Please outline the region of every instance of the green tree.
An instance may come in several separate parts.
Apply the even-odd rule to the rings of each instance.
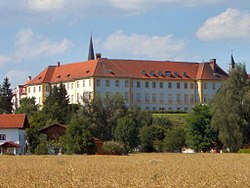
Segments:
[[[41,140],[42,139],[39,139],[40,134],[39,130],[46,125],[46,119],[45,114],[39,111],[33,114],[33,115],[29,117],[29,122],[30,128],[29,128],[26,130],[28,143],[29,147],[29,151],[34,154],[37,147]]]
[[[3,82],[2,86],[0,88],[0,113],[12,113],[12,105],[13,105],[11,101],[12,97],[12,89],[10,88],[11,84],[9,83],[9,79],[6,77]]]
[[[153,125],[149,126],[145,126],[140,129],[140,135],[141,146],[141,150],[145,152],[161,151],[161,146],[165,137],[166,129],[161,126]]]
[[[175,126],[168,130],[167,129],[166,135],[164,141],[163,147],[165,151],[172,152],[177,151],[181,152],[181,149],[184,145],[185,147],[185,130],[183,126]]]
[[[212,129],[211,124],[211,113],[209,108],[208,105],[203,104],[199,104],[194,107],[193,108],[189,117],[187,120],[186,133],[186,142],[187,146],[197,151],[201,151],[205,152],[210,150],[214,145],[217,140],[217,133]]]
[[[20,106],[16,111],[17,114],[25,113],[28,117],[28,118],[35,114],[39,109],[39,105],[36,104],[35,99],[34,97],[30,98],[24,98],[20,100]]]
[[[76,115],[72,117],[70,124],[67,126],[65,139],[66,151],[67,153],[76,154],[91,154],[95,152],[95,147],[94,143],[92,139],[92,134],[90,130],[90,124],[91,122],[89,118],[78,114],[76,114]]]
[[[114,136],[115,140],[124,144],[125,148],[126,151],[128,152],[138,146],[139,140],[138,136],[139,130],[136,123],[132,117],[128,115],[125,116],[120,118],[117,122],[117,126],[114,132]]]
[[[249,105],[250,99],[249,95],[250,89],[250,85],[248,77],[246,70],[245,65],[240,64],[235,66],[236,67],[229,72],[229,77],[223,84],[218,93],[215,97],[212,103],[212,127],[219,132],[219,140],[223,143],[225,147],[229,148],[231,152],[236,152],[240,148],[244,146],[249,144],[250,138],[250,121],[249,117],[250,111]]]
[[[153,120],[152,124],[155,125],[160,126],[166,129],[170,129],[173,125],[172,121],[170,121],[167,117],[161,116],[159,117],[154,117]]]
[[[64,85],[61,82],[59,85],[59,88],[56,84],[52,89],[50,93],[46,98],[45,103],[43,108],[43,112],[45,113],[47,117],[46,119],[49,120],[57,120],[58,123],[66,124],[69,118],[68,119],[69,107],[69,101],[68,97],[67,92]]]

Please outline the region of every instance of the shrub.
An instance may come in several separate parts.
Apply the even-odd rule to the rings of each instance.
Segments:
[[[250,154],[250,148],[246,149],[240,149],[239,148],[238,153],[246,153]]]
[[[124,145],[118,142],[112,141],[106,141],[108,142],[104,142],[103,145],[103,150],[104,154],[113,155],[119,155],[126,154],[125,151]]]

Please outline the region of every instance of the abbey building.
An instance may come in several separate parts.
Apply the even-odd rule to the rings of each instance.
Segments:
[[[228,77],[227,73],[218,65],[215,59],[212,59],[208,62],[199,63],[195,62],[154,61],[113,59],[103,58],[97,53],[95,58],[91,39],[88,61],[66,64],[62,65],[60,64],[49,66],[32,79],[30,78],[24,85],[19,87],[18,96],[15,102],[17,106],[20,99],[24,97],[35,97],[37,104],[42,105],[50,91],[51,87],[62,82],[65,86],[71,103],[83,103],[83,97],[87,97],[90,99],[96,96],[107,96],[115,94],[120,94],[124,99],[126,105],[130,108],[137,106],[144,110],[150,110],[189,111],[197,103],[206,103],[212,98],[220,87],[223,80]]]

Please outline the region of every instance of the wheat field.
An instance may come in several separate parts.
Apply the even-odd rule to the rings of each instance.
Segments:
[[[128,156],[66,156],[0,156],[0,165],[1,169],[0,182],[0,187],[53,187],[105,187],[109,188],[114,187],[174,187],[240,187],[238,188],[250,187],[250,155],[244,154],[133,154]]]

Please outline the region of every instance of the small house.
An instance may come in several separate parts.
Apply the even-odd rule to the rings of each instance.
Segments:
[[[26,114],[0,114],[0,150],[1,154],[7,154],[5,153],[17,155],[24,154],[25,154],[27,150],[26,141],[26,131],[25,133],[26,128],[29,128],[29,125],[28,120]]]

